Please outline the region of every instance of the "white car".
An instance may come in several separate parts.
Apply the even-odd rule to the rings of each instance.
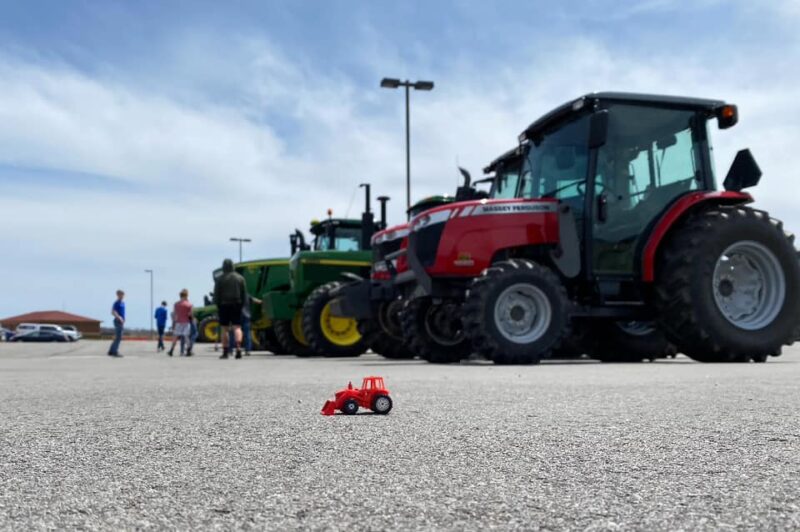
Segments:
[[[82,338],[82,334],[75,326],[69,325],[62,325],[61,328],[66,336],[72,341],[76,341]]]
[[[48,324],[22,323],[17,326],[16,331],[17,335],[25,333],[30,333],[34,331],[43,331],[59,333],[64,336],[70,341],[76,341],[81,337],[79,332],[72,326],[64,326],[63,329],[60,325]],[[68,331],[67,327],[71,327],[73,329]]]

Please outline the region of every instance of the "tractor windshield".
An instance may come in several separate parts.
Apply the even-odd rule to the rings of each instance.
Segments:
[[[325,231],[315,237],[314,244],[314,250],[319,251],[357,251],[361,249],[361,237],[362,233],[361,228],[353,227],[335,227],[332,238],[328,231]]]
[[[588,153],[588,135],[589,117],[583,116],[556,129],[529,145],[524,157],[521,180],[520,196],[527,199],[548,198],[556,198],[571,206],[576,215],[580,215],[584,209],[585,184],[587,177]]]
[[[503,163],[496,171],[496,176],[492,184],[491,190],[489,192],[489,198],[496,199],[508,199],[517,197],[518,193],[520,177],[520,171],[522,164],[522,159],[516,158]]]

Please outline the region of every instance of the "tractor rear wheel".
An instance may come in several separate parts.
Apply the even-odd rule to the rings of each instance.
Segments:
[[[663,358],[674,357],[677,351],[675,346],[667,340],[662,331],[658,329],[655,323],[646,321],[630,321],[626,322],[618,321],[611,322],[604,320],[599,320],[592,324],[595,339],[595,344],[592,350],[591,357],[604,362],[638,362]]]
[[[260,331],[260,343],[266,350],[271,352],[275,355],[284,355],[288,354],[281,344],[278,340],[273,326]]]
[[[468,357],[471,352],[471,345],[464,333],[461,317],[461,305],[455,302],[433,303],[430,297],[420,297],[405,302],[401,318],[404,332],[412,352],[416,353],[423,359],[433,363],[456,363]]]
[[[534,364],[550,356],[552,350],[568,337],[570,332],[569,300],[565,289],[558,276],[549,269],[532,261],[524,259],[513,259],[497,263],[484,271],[482,275],[474,280],[469,290],[464,308],[464,317],[466,330],[476,350],[497,364]]]
[[[274,321],[274,329],[277,340],[285,352],[291,354],[301,357],[305,357],[312,356],[313,354],[303,334],[298,311],[293,320],[278,320]]]
[[[782,224],[761,211],[739,206],[728,207],[722,206],[689,216],[680,226],[674,229],[659,254],[656,275],[656,304],[659,311],[659,325],[681,352],[700,362],[733,362],[764,361],[769,356],[778,356],[783,345],[793,343],[800,307],[800,266],[793,243],[793,236],[784,232]]]
[[[411,349],[403,336],[400,316],[404,304],[403,300],[398,299],[391,302],[382,304],[378,310],[377,319],[371,320],[365,319],[359,321],[359,332],[367,339],[367,343],[372,351],[388,359],[412,359],[417,356]]]
[[[305,301],[303,308],[303,332],[314,352],[320,355],[330,357],[352,357],[359,356],[367,350],[367,345],[365,340],[359,332],[357,320],[353,318],[335,316],[331,311],[330,304],[333,298],[332,292],[342,284],[338,282],[331,282],[316,288]]]
[[[220,331],[220,325],[218,317],[215,315],[211,315],[200,321],[198,325],[198,342],[216,343],[219,342],[221,332]]]
[[[390,397],[386,395],[378,395],[373,399],[372,404],[372,409],[376,414],[387,415],[392,408],[392,401]]]

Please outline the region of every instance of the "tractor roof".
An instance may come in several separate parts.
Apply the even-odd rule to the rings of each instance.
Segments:
[[[724,101],[698,98],[664,95],[616,92],[599,92],[590,93],[568,102],[548,112],[532,123],[520,136],[520,140],[530,138],[573,114],[577,114],[590,106],[606,103],[623,103],[680,109],[692,109],[700,111],[706,111],[710,114],[727,104]]]
[[[346,219],[330,218],[316,222],[312,222],[310,229],[311,232],[316,235],[323,231],[325,227],[332,225],[335,227],[340,227],[361,228],[362,224],[362,219]]]
[[[497,158],[493,161],[486,167],[482,170],[486,174],[495,171],[498,166],[521,155],[522,151],[521,147],[518,146],[510,150],[509,150]]]

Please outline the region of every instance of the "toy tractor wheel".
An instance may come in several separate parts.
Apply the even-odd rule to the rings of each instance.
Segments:
[[[274,329],[276,338],[285,352],[301,357],[311,356],[313,354],[302,332],[302,328],[299,325],[300,321],[298,312],[293,320],[276,320],[274,323]]]
[[[477,351],[498,364],[534,364],[550,356],[552,350],[561,343],[562,339],[569,337],[570,329],[569,302],[565,288],[558,277],[550,269],[529,260],[513,259],[501,262],[487,269],[471,285],[465,305],[464,312],[467,332]]]
[[[334,316],[329,305],[333,299],[332,292],[342,284],[338,282],[331,282],[316,288],[305,301],[303,308],[303,332],[315,354],[331,357],[351,357],[358,356],[365,352],[367,348],[366,342],[358,330],[358,323],[356,319]]]
[[[769,355],[778,356],[783,345],[793,343],[800,307],[800,267],[793,243],[793,236],[785,233],[781,224],[763,212],[740,206],[727,207],[722,206],[691,215],[679,226],[674,229],[659,254],[656,275],[656,304],[659,311],[659,325],[681,352],[700,362],[733,362],[764,361]]]
[[[353,415],[358,412],[359,406],[355,399],[347,399],[343,404],[341,408],[342,413],[346,415]]]
[[[198,323],[198,340],[201,342],[215,343],[219,342],[221,332],[219,320],[217,316],[213,315],[205,318]]]
[[[461,318],[461,305],[454,302],[433,303],[430,297],[421,297],[406,301],[402,314],[403,330],[412,352],[417,353],[423,359],[433,363],[456,363],[468,357],[471,352],[471,344],[464,334]]]
[[[603,319],[592,324],[592,328],[596,342],[591,354],[592,358],[605,362],[638,362],[663,358],[674,357],[677,352],[676,347],[666,339],[662,331],[658,329],[655,323],[646,321],[622,321],[610,322]]]
[[[390,397],[386,395],[378,395],[373,399],[372,406],[372,410],[377,414],[384,415],[389,413],[393,406],[392,401]]]

